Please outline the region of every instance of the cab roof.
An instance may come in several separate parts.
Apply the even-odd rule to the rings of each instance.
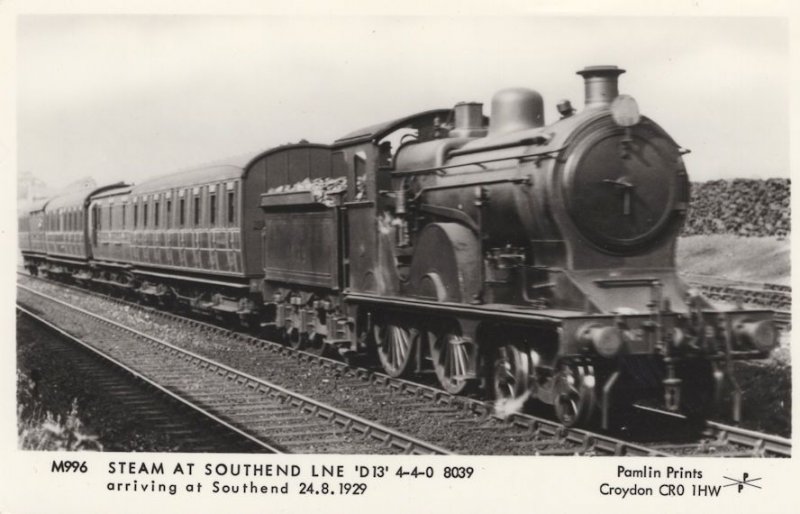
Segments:
[[[335,141],[334,145],[339,146],[372,141],[373,142],[378,141],[395,130],[408,126],[413,126],[416,124],[427,124],[435,117],[439,117],[442,122],[447,121],[452,112],[452,109],[435,109],[426,111],[369,126],[349,133]]]

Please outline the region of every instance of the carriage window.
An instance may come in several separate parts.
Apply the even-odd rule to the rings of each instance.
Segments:
[[[138,200],[134,205],[133,221],[133,225],[134,229],[137,228],[138,224]]]
[[[166,228],[170,228],[171,223],[172,219],[172,213],[171,215],[172,209],[172,202],[169,198],[166,202],[166,213],[165,226]]]
[[[154,227],[157,228],[159,227],[160,219],[160,202],[156,201],[154,204]]]
[[[211,226],[215,225],[216,221],[217,202],[217,198],[216,193],[213,192],[209,194],[209,217],[210,215],[209,223]]]
[[[180,226],[184,226],[185,224],[185,200],[184,198],[180,198],[179,213],[179,222]]]
[[[122,226],[123,230],[125,228],[126,218],[126,204],[122,204]]]
[[[194,218],[194,226],[198,226],[200,222],[200,197],[195,195],[194,200],[194,210],[193,214]]]
[[[108,228],[109,230],[113,230],[113,208],[114,208],[113,204],[109,204],[109,217]]]
[[[235,211],[236,213],[235,204],[235,191],[228,191],[227,196],[227,212],[228,212],[227,216],[229,224],[235,224]]]
[[[148,224],[148,209],[149,205],[146,201],[143,206],[143,228],[146,228]]]

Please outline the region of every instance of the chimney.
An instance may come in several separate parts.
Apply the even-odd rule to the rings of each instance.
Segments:
[[[618,95],[618,76],[626,71],[615,66],[602,65],[604,66],[588,66],[576,73],[584,77],[585,91],[585,107],[597,107],[608,106]]]

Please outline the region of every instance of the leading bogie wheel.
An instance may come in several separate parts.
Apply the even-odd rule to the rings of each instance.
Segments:
[[[374,323],[373,334],[379,359],[384,370],[391,377],[399,377],[408,373],[416,351],[418,351],[418,343],[420,336],[419,330],[400,321],[379,319]]]
[[[462,335],[457,326],[437,333],[430,333],[428,337],[430,346],[430,355],[435,373],[442,388],[452,394],[463,394],[476,385],[475,369],[477,369],[477,363],[471,362],[477,354],[474,350],[473,343]]]
[[[556,416],[561,423],[568,427],[586,425],[595,413],[596,407],[596,400],[594,376],[588,374],[580,367],[575,368],[563,365],[554,378],[554,405]]]
[[[521,344],[510,343],[497,348],[493,369],[492,381],[494,396],[497,401],[517,401],[528,395],[531,373],[533,364],[526,348]]]

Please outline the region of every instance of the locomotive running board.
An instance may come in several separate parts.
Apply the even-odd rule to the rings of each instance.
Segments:
[[[576,313],[572,311],[562,311],[550,310],[548,315],[527,311],[516,312],[509,310],[507,305],[492,304],[480,305],[473,305],[450,302],[439,302],[431,300],[411,298],[386,297],[368,293],[347,293],[344,298],[346,302],[371,304],[408,310],[421,310],[443,314],[456,314],[465,316],[498,318],[511,321],[535,322],[550,325],[557,324],[566,318],[574,317]]]

